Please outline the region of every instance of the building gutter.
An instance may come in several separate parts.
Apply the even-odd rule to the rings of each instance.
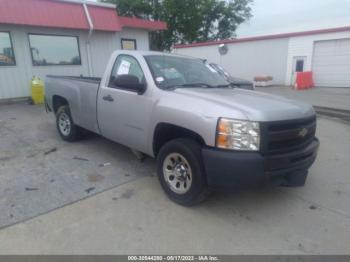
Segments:
[[[86,3],[83,3],[83,6],[85,13],[89,26],[89,30],[88,37],[86,42],[87,56],[88,64],[88,68],[89,76],[93,76],[92,58],[91,55],[91,38],[94,30],[94,26]]]

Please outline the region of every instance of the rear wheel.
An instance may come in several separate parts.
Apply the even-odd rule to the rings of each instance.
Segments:
[[[176,139],[165,144],[160,151],[157,158],[157,171],[161,186],[170,199],[179,204],[184,205],[194,205],[204,200],[208,194],[201,155],[201,146],[195,141],[188,139]]]
[[[56,123],[57,129],[60,135],[63,140],[71,142],[79,140],[81,136],[81,128],[75,125],[72,119],[68,105],[65,105],[58,108],[56,115]]]

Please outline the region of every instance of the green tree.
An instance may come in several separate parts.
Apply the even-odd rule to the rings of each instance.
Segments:
[[[151,45],[151,49],[156,50],[169,50],[173,44],[182,43],[182,44],[195,42],[233,38],[238,25],[251,17],[251,10],[250,5],[253,0],[99,0],[105,2],[116,3],[118,15],[134,17],[152,20],[161,20],[166,22],[168,27],[165,31],[150,33]]]

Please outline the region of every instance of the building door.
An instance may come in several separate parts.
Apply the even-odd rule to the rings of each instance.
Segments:
[[[336,87],[350,87],[350,39],[338,39],[340,40],[318,41],[314,43],[314,52],[312,64],[312,68],[314,75],[315,86]]]
[[[294,85],[295,84],[296,76],[298,72],[304,72],[305,65],[306,59],[306,57],[304,56],[296,56],[294,57],[293,58],[293,62],[292,79],[292,83],[290,84]]]

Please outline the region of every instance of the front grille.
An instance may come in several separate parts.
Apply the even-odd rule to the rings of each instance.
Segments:
[[[313,141],[315,137],[316,127],[316,117],[314,116],[309,118],[293,120],[271,122],[263,124],[263,134],[265,139],[264,144],[263,151],[268,154],[273,154],[289,152],[303,148],[309,145]]]

